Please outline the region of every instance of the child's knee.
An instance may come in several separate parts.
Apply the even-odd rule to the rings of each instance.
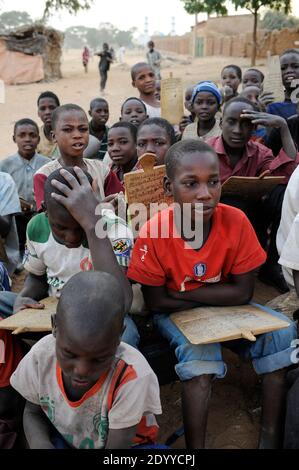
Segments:
[[[177,375],[179,376],[180,380],[184,381],[189,380],[202,375],[212,375],[222,379],[226,374],[227,369],[225,364],[222,359],[221,344],[217,343],[206,345],[195,345],[188,343],[177,347],[175,351],[178,363],[175,367]]]

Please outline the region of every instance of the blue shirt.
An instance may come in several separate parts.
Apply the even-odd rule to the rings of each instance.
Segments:
[[[297,114],[297,105],[291,101],[285,101],[283,102],[278,102],[270,104],[267,108],[267,112],[270,114],[277,115],[287,119],[292,116],[296,114]]]
[[[21,213],[21,209],[17,189],[13,179],[9,174],[0,171],[0,216],[12,216],[11,225],[10,230],[4,241],[4,245],[8,261],[5,265],[8,270],[9,274],[13,273],[20,259],[19,250],[19,244],[14,215]]]
[[[25,158],[21,157],[19,153],[17,153],[11,156],[10,156],[5,159],[0,161],[0,171],[10,174],[16,184],[19,196],[35,207],[35,203],[33,187],[33,177],[37,170],[49,162],[49,158],[36,153],[30,160],[26,160]]]

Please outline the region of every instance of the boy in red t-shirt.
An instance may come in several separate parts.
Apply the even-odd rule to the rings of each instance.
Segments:
[[[187,448],[204,448],[208,406],[213,377],[225,377],[226,366],[222,359],[221,344],[192,345],[169,318],[171,312],[188,309],[202,305],[215,305],[224,306],[245,304],[251,300],[254,287],[254,270],[264,263],[266,256],[246,215],[238,209],[219,203],[221,188],[217,155],[211,147],[200,141],[186,140],[173,145],[166,154],[166,172],[165,187],[167,194],[173,196],[176,205],[157,214],[143,226],[134,248],[128,276],[131,280],[141,283],[146,304],[154,315],[154,323],[174,348],[178,361],[176,371],[182,383],[182,405]],[[242,341],[233,341],[233,350],[252,359],[257,374],[266,374],[263,383],[263,412],[260,448],[272,448],[278,446],[283,417],[285,370],[291,363],[291,342],[296,336],[296,328],[293,323],[286,329],[259,336],[255,344]],[[191,233],[186,234],[187,222],[191,222]],[[282,314],[271,311],[276,317],[285,318]],[[183,220],[179,225],[179,216],[187,213]],[[202,228],[202,238],[198,236]]]

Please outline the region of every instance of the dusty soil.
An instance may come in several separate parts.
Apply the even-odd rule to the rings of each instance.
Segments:
[[[0,129],[1,135],[0,158],[3,158],[15,151],[15,146],[12,140],[12,129],[15,122],[19,119],[26,117],[39,121],[36,103],[38,95],[42,92],[48,90],[55,92],[59,97],[62,104],[75,103],[82,106],[87,112],[91,99],[99,95],[99,87],[98,60],[95,56],[90,63],[89,73],[85,75],[81,62],[81,51],[71,50],[64,53],[62,67],[63,79],[56,82],[14,86],[6,86],[6,104],[0,104]],[[221,67],[234,61],[245,69],[249,64],[248,59],[219,57],[191,59],[187,57],[164,54],[165,58],[162,73],[163,77],[168,77],[171,71],[175,77],[181,77],[185,86],[207,79],[219,82]],[[131,86],[130,68],[135,62],[144,61],[144,55],[133,53],[127,53],[126,59],[127,63],[122,65],[117,63],[113,65],[110,72],[105,96],[109,102],[110,108],[110,119],[108,123],[112,124],[119,119],[121,103],[129,96],[138,96],[138,92]]]
[[[257,446],[260,412],[260,383],[249,364],[242,364],[239,359],[228,350],[224,350],[224,358],[229,367],[226,378],[215,382],[210,407],[207,437],[207,448],[235,448],[253,448]],[[20,86],[10,86],[6,88],[6,104],[0,104],[0,126],[1,138],[0,159],[16,151],[11,137],[13,124],[20,118],[29,117],[37,120],[36,101],[40,92],[50,90],[57,93],[62,103],[77,103],[87,110],[90,100],[99,94],[99,81],[96,58],[90,64],[89,73],[85,75],[81,63],[81,51],[69,51],[64,54],[62,69],[64,78],[58,82],[33,84]],[[221,68],[228,63],[236,62],[244,68],[249,66],[247,59],[236,59],[221,57],[206,58],[193,60],[187,57],[172,56],[164,61],[163,76],[167,77],[171,71],[174,76],[182,77],[185,86],[203,79],[219,81]],[[127,54],[127,65],[114,64],[110,72],[105,96],[110,104],[110,124],[118,120],[122,101],[129,96],[137,96],[135,89],[131,87],[130,66],[143,59],[143,55]],[[163,414],[159,419],[160,429],[160,442],[164,442],[166,438],[182,425],[180,402],[180,383],[175,382],[161,387]],[[276,291],[257,282],[255,300],[263,304],[278,295]],[[19,292],[24,280],[24,273],[14,277],[13,290]],[[182,436],[172,447],[184,448],[184,438]],[[259,64],[260,68],[264,69],[263,64]]]

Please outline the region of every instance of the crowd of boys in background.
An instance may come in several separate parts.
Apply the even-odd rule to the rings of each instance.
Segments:
[[[43,309],[42,299],[50,295],[59,299],[56,314],[53,318],[53,333],[38,340],[31,349],[21,339],[0,328],[0,340],[5,346],[5,360],[0,365],[0,447],[15,447],[22,423],[29,448],[160,448],[156,415],[161,414],[158,378],[139,350],[140,333],[131,315],[133,294],[140,293],[155,329],[168,340],[176,355],[175,371],[182,384],[182,417],[187,448],[204,448],[209,401],[213,380],[225,376],[227,367],[222,358],[221,344],[192,345],[170,319],[170,313],[203,305],[228,306],[246,304],[252,299],[256,272],[262,282],[275,286],[284,295],[275,300],[275,307],[263,309],[289,322],[288,328],[258,336],[254,344],[239,340],[226,345],[243,357],[251,359],[256,373],[262,376],[262,420],[259,448],[299,448],[299,373],[294,361],[292,343],[297,338],[296,313],[293,320],[281,313],[280,300],[291,301],[295,312],[299,307],[299,231],[298,227],[299,155],[299,109],[291,100],[292,82],[299,79],[299,49],[286,50],[280,57],[285,101],[276,103],[272,94],[263,92],[264,73],[254,67],[243,72],[235,63],[224,67],[220,75],[221,87],[207,79],[185,89],[185,114],[175,127],[161,117],[160,95],[160,55],[150,41],[147,62],[136,63],[131,69],[132,93],[137,90],[138,96],[129,97],[119,106],[119,120],[109,126],[109,102],[102,97],[95,97],[90,104],[88,114],[76,104],[62,104],[53,92],[45,91],[37,98],[37,113],[43,123],[40,128],[32,118],[24,117],[15,123],[13,131],[16,153],[0,161],[0,320],[26,308]],[[155,165],[166,165],[164,190],[180,206],[191,204],[191,226],[198,218],[195,203],[202,203],[203,240],[190,250],[184,246],[192,241],[182,232],[171,232],[168,239],[150,237],[153,228],[159,233],[165,224],[175,227],[173,206],[157,214],[140,229],[139,237],[134,240],[129,221],[122,218],[112,208],[125,192],[124,175],[140,169],[139,157],[146,153],[155,154]],[[237,195],[232,197],[221,196],[221,186],[230,176],[282,176],[281,183],[256,203]],[[113,59],[105,43],[100,55],[101,91],[105,89],[109,67]],[[27,275],[22,290],[17,294],[10,292],[10,275],[25,268]],[[95,228],[99,221],[106,229],[106,237],[96,237]],[[87,71],[89,56],[85,50],[83,64]],[[97,209],[100,201],[111,204]]]

